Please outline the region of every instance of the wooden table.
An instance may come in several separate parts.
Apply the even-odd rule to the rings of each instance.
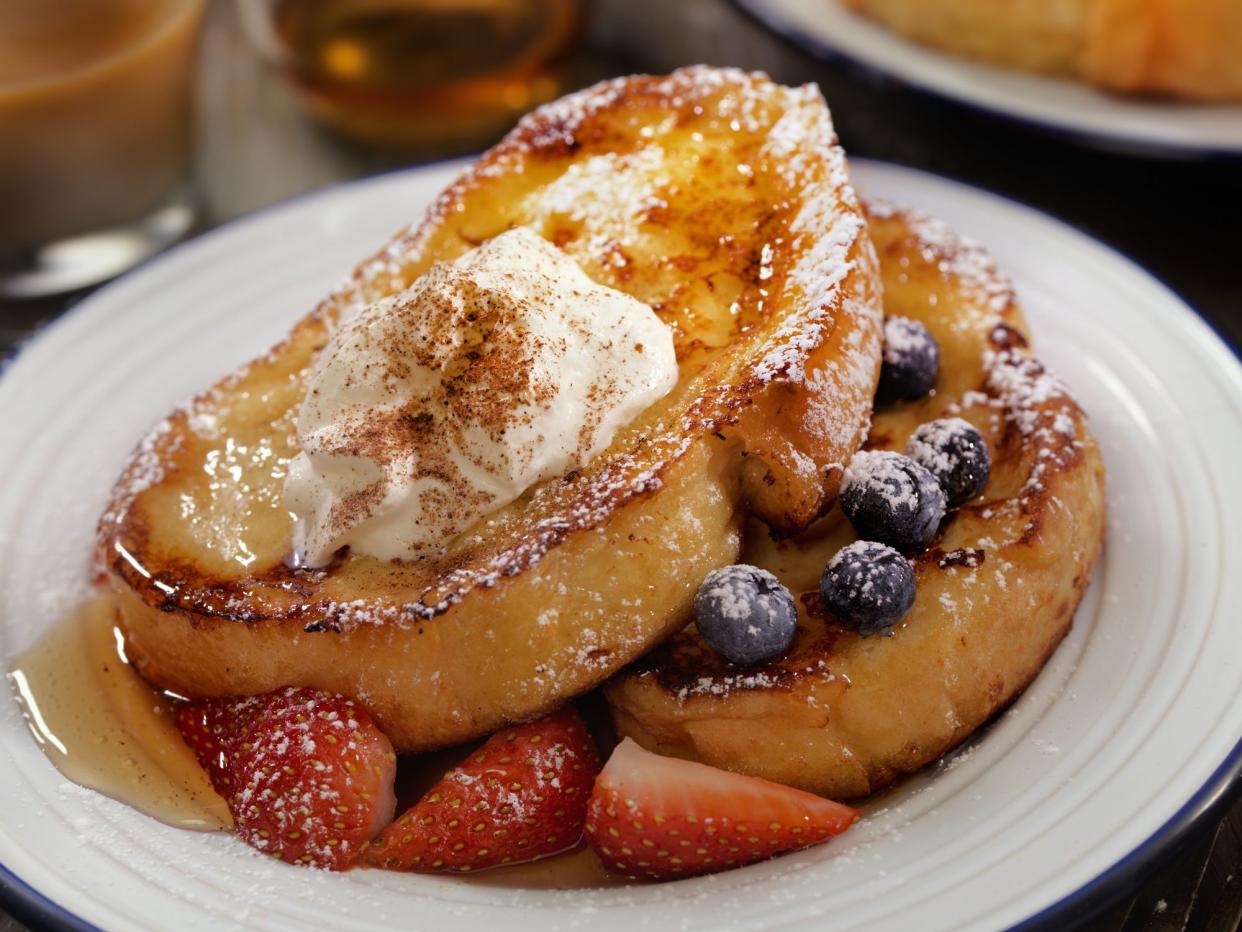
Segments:
[[[597,0],[579,70],[581,80],[634,71],[661,72],[694,61],[762,69],[785,83],[818,81],[831,105],[840,137],[851,154],[891,160],[959,178],[1035,205],[1118,247],[1172,286],[1237,346],[1242,345],[1242,243],[1242,166],[1153,161],[1094,152],[1022,132],[834,69],[795,50],[769,35],[722,0]],[[199,229],[211,227],[269,203],[340,180],[413,163],[416,159],[363,151],[336,141],[311,125],[295,107],[282,81],[259,64],[238,34],[231,3],[213,3],[203,36],[198,180],[204,207]],[[1118,903],[1103,903],[1077,917],[1098,932],[1237,929],[1242,915],[1242,806],[1240,802],[1219,822],[1206,825]],[[0,306],[0,353],[16,345],[41,323],[64,311],[66,300]],[[0,932],[23,929],[17,921],[0,912]]]

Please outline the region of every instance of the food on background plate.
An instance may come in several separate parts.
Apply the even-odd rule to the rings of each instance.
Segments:
[[[1022,0],[998,3],[992,0],[840,0],[906,37],[951,53],[1019,70],[1073,77],[1106,90],[1135,94],[1154,94],[1204,100],[1242,100],[1242,6],[1234,0]]]
[[[156,687],[170,691],[175,724],[248,844],[291,865],[470,874],[544,858],[583,858],[626,879],[668,880],[734,867],[827,841],[856,822],[858,811],[822,796],[859,796],[943,753],[1024,688],[1067,628],[1102,535],[1102,468],[1078,407],[1033,358],[1010,290],[984,253],[920,214],[857,202],[821,96],[733,70],[702,67],[608,82],[534,112],[440,197],[422,222],[396,238],[274,348],[175,412],[140,444],[99,524],[98,544],[128,661]]]

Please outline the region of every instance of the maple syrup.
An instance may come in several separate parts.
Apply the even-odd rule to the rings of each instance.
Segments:
[[[415,144],[477,144],[494,137],[524,112],[560,94],[564,85],[557,63],[580,29],[581,0],[274,0],[271,22],[283,65],[308,106],[319,119],[347,135],[369,141]]]
[[[194,755],[181,738],[173,720],[174,700],[149,686],[127,662],[111,599],[102,595],[83,604],[55,626],[34,647],[17,657],[9,675],[34,737],[50,761],[67,779],[113,798],[172,826],[206,832],[229,828],[233,825],[224,800],[216,793]]]
[[[9,674],[32,734],[53,765],[70,781],[109,796],[174,827],[200,831],[227,830],[233,826],[229,810],[173,724],[176,699],[149,686],[128,663],[112,598],[100,595],[82,604],[57,624],[34,647],[17,657]],[[572,889],[616,885],[627,881],[609,873],[594,852],[583,846],[534,862],[458,876],[464,883],[515,888]],[[399,811],[417,801],[448,770],[460,763],[477,747],[478,743],[400,759],[398,777]]]
[[[462,879],[466,882],[482,886],[535,889],[582,889],[621,885],[636,882],[609,872],[594,851],[584,846],[571,851],[524,864],[495,868],[475,874],[463,875]]]

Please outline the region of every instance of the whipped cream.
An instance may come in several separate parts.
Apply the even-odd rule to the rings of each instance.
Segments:
[[[453,263],[438,263],[404,292],[371,305],[341,325],[314,363],[296,425],[301,451],[291,461],[284,488],[285,505],[295,516],[294,559],[302,565],[321,566],[342,546],[382,559],[415,559],[434,555],[479,519],[513,501],[534,484],[581,467],[610,445],[615,433],[675,386],[678,374],[671,333],[646,304],[591,280],[571,258],[527,228],[515,228],[464,254]]]

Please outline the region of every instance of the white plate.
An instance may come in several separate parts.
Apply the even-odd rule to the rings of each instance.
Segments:
[[[1242,156],[1242,104],[1219,104],[1152,100],[1106,93],[1077,81],[1030,74],[980,63],[922,46],[842,7],[841,0],[733,0],[741,8],[764,25],[816,56],[893,79],[907,86],[998,117],[1097,146],[1144,154],[1197,158],[1234,158]]]
[[[363,871],[330,876],[262,860],[229,836],[182,833],[62,781],[37,749],[12,702],[0,704],[0,863],[22,906],[111,928],[384,928],[388,927],[631,930],[637,928],[1001,928],[1066,902],[1079,909],[1084,887],[1104,874],[1114,879],[1166,843],[1217,796],[1242,759],[1242,650],[1238,464],[1242,459],[1242,366],[1182,301],[1127,260],[1045,215],[965,186],[897,167],[859,160],[853,167],[864,191],[923,207],[988,244],[1015,279],[1046,358],[1066,377],[1093,418],[1108,464],[1112,535],[1071,634],[1033,686],[1003,718],[942,766],[912,779],[867,808],[865,821],[830,845],[724,875],[660,886],[573,893],[489,889],[452,879]],[[81,591],[94,517],[136,437],[175,403],[265,348],[359,259],[420,211],[461,166],[452,164],[378,177],[290,202],[201,237],[98,292],[31,342],[0,379],[0,530],[0,660],[26,648]]]

